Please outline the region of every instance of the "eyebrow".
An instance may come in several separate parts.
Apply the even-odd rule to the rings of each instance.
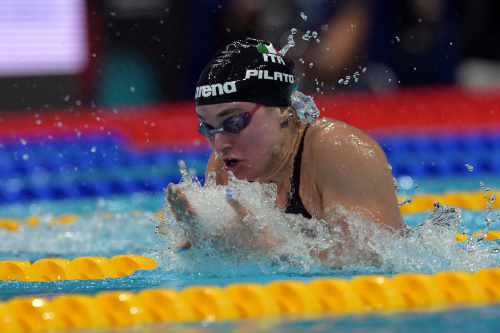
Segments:
[[[224,109],[216,115],[216,118],[219,119],[226,117],[229,114],[236,110],[238,110],[242,111],[242,109],[240,108],[226,108],[228,109]],[[205,121],[204,117],[197,113],[198,118],[202,121]]]

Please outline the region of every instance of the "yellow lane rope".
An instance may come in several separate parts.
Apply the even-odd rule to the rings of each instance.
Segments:
[[[118,255],[111,258],[93,256],[85,257],[79,257],[72,260],[57,258],[49,258],[41,259],[32,263],[28,261],[12,260],[0,261],[0,280],[18,280],[23,282],[44,281],[69,280],[78,279],[93,279],[116,278],[130,275],[140,269],[154,269],[158,264],[152,259],[140,255],[130,254]]]
[[[136,293],[128,291],[103,291],[93,296],[77,294],[60,295],[50,299],[43,297],[15,297],[0,303],[0,332],[40,332],[86,328],[105,329],[163,322],[215,321],[278,316],[299,316],[318,317],[328,315],[338,315],[381,312],[386,313],[414,310],[436,311],[449,309],[457,306],[486,305],[500,302],[500,268],[489,268],[474,272],[441,272],[431,275],[418,273],[410,274],[398,274],[391,278],[382,275],[356,276],[351,279],[331,278],[317,278],[308,282],[298,281],[274,281],[267,284],[249,283],[234,283],[222,288],[215,286],[191,286],[179,291],[165,288],[145,289]]]

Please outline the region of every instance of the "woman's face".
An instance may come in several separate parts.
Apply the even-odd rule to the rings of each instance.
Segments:
[[[283,119],[281,108],[268,108],[262,105],[253,115],[249,124],[238,133],[220,132],[208,137],[209,143],[224,163],[225,170],[233,172],[236,178],[241,179],[254,180],[258,178],[265,178],[271,176],[276,166],[277,159],[284,141],[282,130],[280,124]],[[235,102],[201,106],[197,106],[196,111],[200,121],[217,129],[221,128],[226,120],[241,113],[250,112],[256,105],[255,103],[243,102]]]

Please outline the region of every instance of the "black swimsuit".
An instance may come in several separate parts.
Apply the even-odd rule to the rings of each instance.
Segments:
[[[290,190],[287,195],[287,203],[285,209],[285,213],[297,214],[301,214],[306,218],[311,219],[312,217],[310,213],[306,209],[303,204],[302,200],[299,194],[300,182],[300,175],[302,155],[305,135],[308,128],[310,124],[308,124],[305,129],[302,137],[301,142],[294,161],[293,172],[291,180]]]

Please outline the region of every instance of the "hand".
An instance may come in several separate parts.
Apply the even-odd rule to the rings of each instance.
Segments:
[[[170,183],[167,188],[167,200],[170,205],[170,208],[175,217],[177,221],[182,221],[191,227],[195,225],[197,221],[196,216],[194,209],[178,185]],[[178,251],[185,249],[189,249],[191,246],[190,240],[186,240],[176,247]]]
[[[239,245],[247,249],[255,252],[266,251],[282,243],[277,238],[272,235],[267,226],[261,227],[261,223],[255,215],[244,207],[238,200],[233,197],[232,192],[228,189],[226,192],[226,200],[236,214],[234,218],[229,221],[229,226],[233,232],[239,233],[240,237],[233,238],[239,243],[243,240],[245,241]]]

